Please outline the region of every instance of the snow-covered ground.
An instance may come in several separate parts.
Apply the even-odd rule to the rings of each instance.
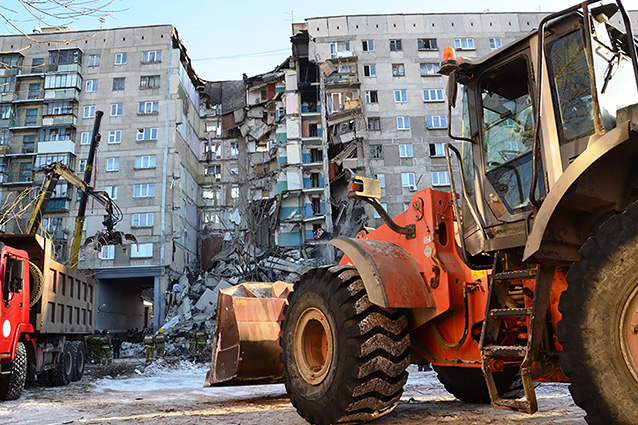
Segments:
[[[184,424],[203,423],[226,424],[293,425],[306,424],[289,402],[283,384],[202,388],[208,365],[196,365],[186,361],[175,364],[154,364],[147,367],[142,363],[133,363],[129,360],[120,360],[126,362],[127,372],[124,376],[96,378],[89,376],[66,387],[36,388],[27,389],[19,401],[0,402],[0,424],[69,424],[73,423],[108,424],[130,423],[141,424]],[[562,384],[545,384],[538,388],[539,412],[529,415],[497,410],[487,406],[464,403],[449,395],[438,381],[434,372],[418,372],[416,366],[409,366],[410,376],[401,401],[392,413],[373,424],[483,424],[488,423],[513,424],[584,424],[584,412],[573,404],[566,386]]]

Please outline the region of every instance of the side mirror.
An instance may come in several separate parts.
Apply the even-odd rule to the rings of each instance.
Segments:
[[[452,71],[448,76],[448,80],[446,88],[446,94],[449,105],[453,108],[457,107],[456,106],[456,101],[458,88],[457,75],[457,71]]]

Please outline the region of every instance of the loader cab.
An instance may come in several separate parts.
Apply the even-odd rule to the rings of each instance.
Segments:
[[[449,75],[448,96],[454,96],[456,83],[461,87],[463,128],[450,128],[450,136],[461,142],[461,168],[463,180],[463,232],[467,251],[472,255],[524,246],[538,208],[571,163],[599,138],[617,126],[616,110],[638,101],[634,46],[627,42],[626,29],[618,29],[608,22],[620,9],[614,4],[610,6],[568,10],[547,19],[542,37],[537,31],[477,61],[461,60],[454,66],[441,66],[442,72]],[[539,42],[544,46],[539,61]],[[448,123],[455,122],[450,115]]]

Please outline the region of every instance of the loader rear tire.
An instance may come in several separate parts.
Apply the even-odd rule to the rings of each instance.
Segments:
[[[312,424],[323,425],[345,422],[363,422],[375,419],[391,411],[401,396],[407,379],[406,369],[410,362],[409,352],[410,338],[407,329],[408,322],[404,313],[398,310],[385,310],[370,302],[358,272],[352,266],[334,266],[314,269],[301,277],[289,299],[289,305],[285,306],[281,337],[283,372],[286,389],[294,406],[302,417]]]
[[[586,421],[591,424],[638,424],[638,203],[634,203],[623,213],[611,217],[601,226],[597,235],[590,237],[580,250],[580,260],[571,266],[567,274],[568,287],[562,295],[559,304],[562,319],[557,326],[557,337],[563,348],[560,358],[562,371],[570,378],[571,383],[569,388],[575,403],[587,412]]]
[[[480,368],[437,366],[435,364],[434,369],[437,373],[438,378],[448,392],[453,395],[459,400],[470,403],[483,404],[490,404],[491,400],[483,373]],[[517,379],[517,369],[511,368],[502,372],[493,373],[499,394],[503,395],[513,390],[512,385]]]
[[[6,401],[9,400],[15,400],[19,398],[25,386],[27,371],[27,355],[26,348],[23,342],[18,342],[16,348],[16,352],[14,361],[10,362],[10,373],[6,375],[1,375],[0,380],[0,400]]]

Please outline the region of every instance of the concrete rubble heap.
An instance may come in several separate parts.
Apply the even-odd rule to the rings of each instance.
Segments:
[[[165,322],[162,328],[169,338],[166,348],[166,355],[179,355],[188,356],[188,333],[194,324],[199,325],[204,322],[207,333],[212,336],[217,308],[217,302],[219,291],[248,281],[271,281],[282,280],[293,284],[305,270],[313,267],[312,261],[302,258],[300,250],[290,250],[279,256],[269,255],[266,251],[256,254],[254,263],[244,261],[245,251],[238,250],[231,243],[227,243],[224,247],[212,260],[213,267],[209,271],[195,270],[188,267],[186,271],[178,280],[180,291],[176,294],[167,294],[167,304],[172,298],[172,303],[167,306],[167,313]],[[249,267],[243,266],[250,263]]]

